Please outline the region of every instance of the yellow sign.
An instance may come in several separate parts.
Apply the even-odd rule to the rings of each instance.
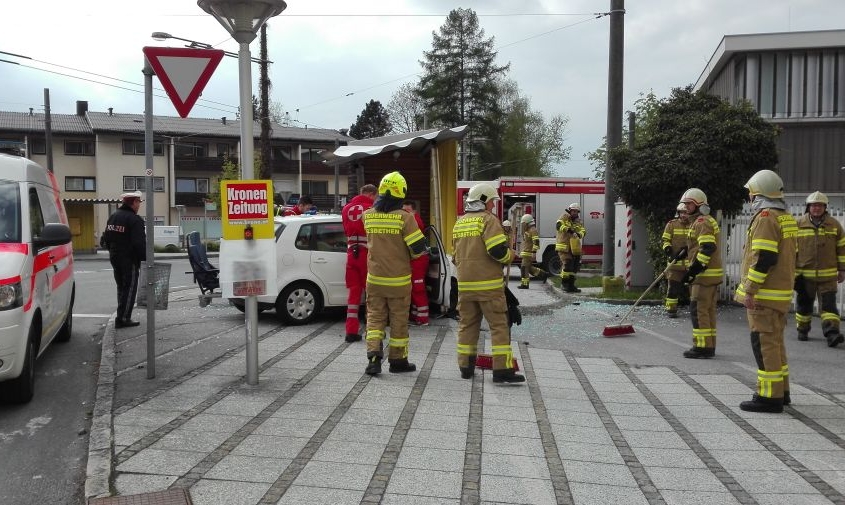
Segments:
[[[230,180],[221,182],[222,222],[222,235],[225,240],[274,239],[272,180]]]

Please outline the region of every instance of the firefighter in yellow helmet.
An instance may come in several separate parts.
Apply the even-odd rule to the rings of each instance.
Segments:
[[[791,303],[794,282],[798,227],[796,221],[788,211],[783,196],[783,183],[780,177],[770,170],[761,170],[754,174],[745,185],[750,194],[752,217],[744,246],[740,280],[734,299],[746,307],[753,354],[757,364],[757,389],[751,400],[740,402],[740,409],[755,412],[783,412],[783,404],[789,404],[789,373],[784,337],[787,312]]]
[[[684,285],[690,285],[690,308],[693,338],[693,347],[682,354],[685,358],[702,359],[712,358],[715,354],[717,332],[716,327],[716,308],[718,285],[722,282],[723,272],[720,245],[721,237],[719,225],[710,214],[710,209],[705,193],[697,188],[691,188],[682,195],[680,203],[684,204],[690,220],[690,229],[687,242],[689,263],[688,270],[682,281]]]
[[[516,252],[510,248],[499,219],[490,212],[499,196],[495,188],[486,183],[478,183],[469,190],[465,206],[465,214],[456,221],[453,231],[454,262],[457,268],[458,288],[458,307],[461,317],[458,326],[457,344],[458,364],[463,379],[472,379],[474,372],[482,317],[487,320],[491,335],[493,382],[517,383],[526,381],[524,376],[515,373],[508,321],[504,279],[502,271],[503,265],[509,265],[516,256]]]
[[[845,281],[845,233],[841,224],[827,213],[828,198],[824,193],[817,191],[807,196],[805,214],[798,219],[798,248],[796,268],[795,290],[797,295],[796,314],[795,316],[799,341],[806,341],[811,327],[814,300],[818,297],[822,323],[822,331],[829,347],[833,347],[843,342],[844,337],[840,332],[840,318],[836,303],[837,283]]]
[[[543,270],[533,265],[536,253],[539,249],[539,235],[537,231],[535,220],[531,214],[524,214],[520,220],[522,236],[522,241],[520,250],[521,264],[521,282],[517,289],[529,289],[529,284],[531,276],[540,278],[541,282],[547,278],[547,273]]]
[[[576,274],[580,270],[581,254],[581,243],[587,232],[580,219],[581,206],[577,203],[571,203],[564,211],[556,223],[556,242],[555,249],[559,256],[562,267],[560,275],[562,287],[567,292],[580,292],[581,290],[575,287]]]
[[[666,223],[662,236],[661,247],[666,254],[670,262],[680,255],[684,257],[675,261],[670,267],[666,275],[667,283],[667,292],[665,300],[665,307],[667,315],[671,318],[677,318],[679,302],[680,298],[688,299],[687,290],[682,281],[687,272],[689,261],[681,251],[687,248],[690,222],[685,203],[678,203],[675,218]]]
[[[393,373],[410,372],[416,370],[416,365],[408,361],[409,336],[408,325],[412,286],[410,261],[425,252],[426,242],[413,216],[402,209],[402,203],[407,194],[407,184],[404,177],[397,171],[384,175],[378,188],[378,196],[372,207],[362,214],[367,237],[368,258],[367,263],[367,322],[366,335],[368,364],[364,372],[371,376],[381,373],[383,356],[383,342],[386,326],[391,327],[388,347],[389,372]]]

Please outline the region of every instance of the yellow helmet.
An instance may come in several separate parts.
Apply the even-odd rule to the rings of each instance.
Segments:
[[[770,198],[783,198],[783,182],[780,176],[771,170],[760,170],[753,175],[744,186],[749,192],[751,196],[761,195]]]
[[[534,219],[532,215],[530,214],[525,214],[521,217],[520,222],[523,224],[529,223],[533,223]]]
[[[471,187],[467,194],[467,202],[480,201],[486,203],[486,202],[500,198],[496,189],[488,183],[478,183]]]
[[[827,206],[829,202],[828,197],[823,193],[816,191],[808,196],[806,199],[806,204],[808,205],[814,203],[818,203],[823,204]]]
[[[381,181],[378,190],[378,195],[388,195],[397,198],[405,198],[407,194],[407,183],[404,177],[398,171],[394,171],[385,175]]]
[[[691,188],[684,192],[680,201],[681,204],[689,203],[693,203],[697,206],[705,205],[708,203],[706,195],[703,191],[697,188]]]

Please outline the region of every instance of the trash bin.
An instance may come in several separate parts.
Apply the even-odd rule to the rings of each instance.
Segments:
[[[154,263],[151,271],[154,295],[154,301],[153,305],[155,310],[165,310],[168,308],[169,294],[169,282],[171,267],[171,263]],[[146,262],[141,262],[136,303],[138,307],[147,307],[147,302],[148,268]]]

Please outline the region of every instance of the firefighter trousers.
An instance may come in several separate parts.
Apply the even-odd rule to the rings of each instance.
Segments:
[[[809,333],[811,326],[814,300],[818,296],[823,335],[827,336],[838,334],[840,326],[840,317],[836,302],[836,295],[837,285],[835,280],[822,282],[818,282],[804,278],[801,290],[796,290],[796,325],[799,332]]]
[[[348,290],[346,319],[345,328],[347,334],[358,334],[360,330],[359,314],[359,310],[366,287],[367,267],[367,248],[358,246],[356,254],[348,250],[347,255],[345,278],[346,286]]]
[[[131,319],[133,308],[135,304],[137,291],[140,265],[135,263],[127,254],[110,253],[110,261],[113,268],[113,273],[117,289],[117,319],[123,321],[127,321]],[[149,302],[152,306],[154,302]]]
[[[458,310],[462,314],[458,326],[457,344],[458,362],[459,369],[473,366],[478,352],[478,343],[482,318],[486,319],[490,328],[493,370],[505,370],[513,368],[513,356],[507,319],[507,306],[504,293],[499,297],[489,300],[462,300],[459,293]]]
[[[683,285],[682,280],[687,270],[679,270],[669,269],[666,275],[667,283],[667,292],[665,300],[665,308],[668,313],[676,313],[679,303],[682,298],[690,298],[686,294],[687,288]]]
[[[716,349],[716,309],[718,284],[707,286],[699,284],[693,284],[691,290],[690,312],[692,325],[693,341],[693,347]]]
[[[530,277],[534,277],[538,276],[541,272],[541,270],[533,265],[533,260],[532,256],[522,256],[520,269],[521,275],[521,285],[528,286],[529,284]]]
[[[786,314],[767,307],[759,307],[754,309],[747,309],[747,316],[750,332],[752,350],[758,367],[757,378],[757,395],[767,399],[783,399],[785,391],[789,391],[789,373],[786,350],[784,342],[784,329],[786,325]]]
[[[409,339],[408,317],[411,298],[409,293],[401,297],[388,297],[368,295],[367,302],[367,328],[366,337],[368,357],[375,355],[383,358],[383,343],[386,327],[390,325],[390,334],[388,344],[388,361],[408,359]]]
[[[415,259],[411,260],[412,280],[411,303],[411,316],[417,324],[424,324],[429,322],[429,302],[425,282],[425,277],[428,270],[429,258],[426,254]]]
[[[580,270],[581,260],[581,255],[573,255],[568,252],[558,252],[562,267],[560,276],[563,281],[567,281],[570,277],[574,279],[576,273]]]

